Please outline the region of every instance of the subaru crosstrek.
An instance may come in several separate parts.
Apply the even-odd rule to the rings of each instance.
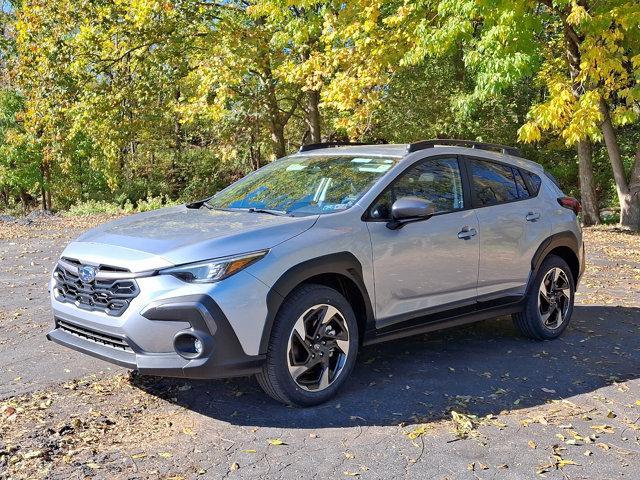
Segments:
[[[521,333],[539,341],[558,337],[570,322],[576,286],[584,267],[584,251],[578,217],[580,202],[566,195],[539,164],[523,159],[515,148],[474,142],[437,140],[401,145],[359,145],[317,144],[305,146],[297,153],[268,164],[205,200],[121,218],[88,231],[66,247],[53,271],[50,288],[55,325],[47,338],[63,345],[148,375],[207,379],[255,374],[260,385],[273,399],[305,407],[327,401],[349,378],[360,346],[509,314]]]

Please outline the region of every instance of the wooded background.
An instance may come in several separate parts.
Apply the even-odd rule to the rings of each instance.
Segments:
[[[620,208],[621,225],[640,230],[640,2],[584,0],[356,0],[328,2],[275,0],[235,1],[103,0],[3,1],[0,25],[0,205],[6,210],[65,209],[77,203],[99,201],[134,207],[150,197],[167,202],[205,197],[248,172],[296,150],[301,144],[326,140],[403,143],[433,137],[462,138],[519,145],[530,159],[540,162],[558,178],[565,191],[582,199],[585,225],[600,223],[599,208]]]

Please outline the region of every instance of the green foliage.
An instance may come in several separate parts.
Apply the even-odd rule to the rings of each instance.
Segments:
[[[521,145],[528,156],[549,168],[571,192],[577,195],[577,161],[571,145],[583,137],[600,138],[598,103],[602,97],[610,105],[628,171],[637,148],[640,88],[640,8],[636,2],[621,0],[594,2],[508,0],[362,0],[346,1],[231,0],[222,2],[175,0],[56,1],[24,0],[1,13],[0,66],[0,199],[7,209],[20,202],[27,207],[51,194],[54,208],[81,211],[155,208],[161,204],[206,197],[247,173],[299,147],[310,135],[314,93],[318,95],[323,138],[402,142],[432,137],[454,137]],[[605,151],[596,144],[593,168],[599,192],[606,203],[616,203],[616,193]],[[568,67],[564,33],[568,28],[579,36],[581,61],[573,73]]]
[[[70,216],[87,216],[95,214],[100,214],[117,215],[150,211],[169,206],[179,205],[179,202],[173,201],[165,196],[159,196],[155,197],[150,195],[143,199],[138,201],[135,206],[128,198],[122,204],[103,200],[89,200],[71,205],[63,214]]]

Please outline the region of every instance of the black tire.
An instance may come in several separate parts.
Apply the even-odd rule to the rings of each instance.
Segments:
[[[529,292],[524,311],[512,315],[513,320],[516,327],[522,335],[535,340],[550,340],[559,337],[567,327],[570,321],[573,310],[575,294],[575,280],[567,263],[560,257],[550,254],[543,262],[539,269]],[[564,272],[568,284],[569,296],[566,312],[561,316],[562,322],[555,317],[557,325],[552,328],[546,325],[540,309],[550,311],[554,308],[558,308],[562,311],[563,307],[555,307],[556,303],[545,305],[544,300],[539,300],[541,284],[553,270],[558,268]],[[543,302],[541,307],[539,301]]]
[[[312,284],[306,284],[294,290],[283,303],[278,312],[275,319],[269,342],[266,361],[262,371],[256,375],[258,383],[266,393],[276,400],[286,404],[306,407],[321,404],[334,396],[346,381],[354,367],[359,343],[358,334],[358,323],[352,308],[348,301],[336,290],[322,285]],[[296,323],[307,311],[317,305],[329,305],[337,309],[344,320],[348,329],[348,350],[339,373],[325,389],[318,391],[309,391],[300,387],[293,378],[289,371],[289,341]]]

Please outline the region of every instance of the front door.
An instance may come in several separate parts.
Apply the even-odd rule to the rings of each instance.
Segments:
[[[368,226],[372,240],[375,286],[377,328],[381,328],[416,317],[456,307],[475,304],[479,256],[479,229],[476,214],[465,201],[460,164],[456,156],[448,157],[432,157],[419,162],[398,177],[381,195],[367,212]],[[396,230],[387,229],[386,224],[390,217],[391,206],[395,200],[404,196],[420,197],[432,202],[436,213],[427,220],[407,224]]]

